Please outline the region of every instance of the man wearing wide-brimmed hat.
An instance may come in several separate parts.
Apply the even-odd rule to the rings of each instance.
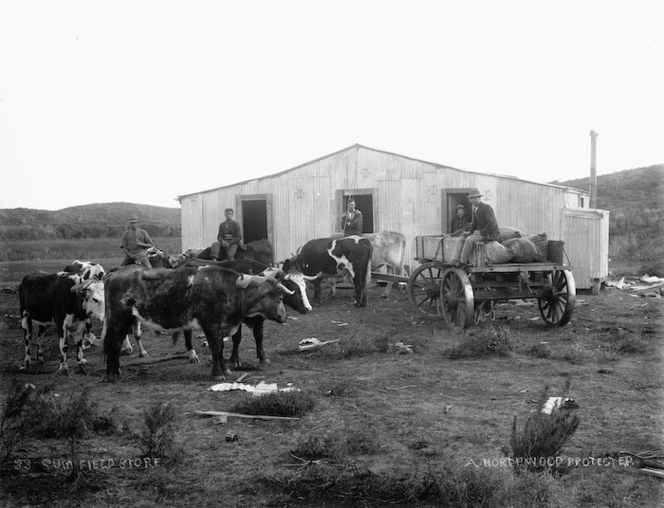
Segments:
[[[120,265],[124,266],[134,264],[138,264],[150,268],[152,267],[148,259],[147,250],[154,245],[148,233],[144,229],[138,228],[138,217],[134,215],[129,218],[129,228],[124,234],[122,238],[120,247],[125,254],[125,258]]]
[[[462,234],[466,236],[459,260],[455,259],[451,262],[456,266],[468,265],[469,260],[475,244],[493,241],[498,241],[500,232],[494,212],[490,205],[481,202],[482,195],[478,189],[473,189],[468,196],[472,209],[472,219],[469,231]]]

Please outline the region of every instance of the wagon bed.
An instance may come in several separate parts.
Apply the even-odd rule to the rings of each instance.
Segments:
[[[416,236],[417,254],[416,260],[422,264],[407,278],[409,300],[416,310],[425,317],[433,319],[444,319],[449,323],[464,328],[472,325],[485,303],[492,305],[495,301],[511,299],[537,299],[542,318],[549,325],[563,326],[569,322],[574,311],[576,290],[571,266],[562,260],[565,256],[562,241],[547,241],[546,262],[490,264],[486,262],[483,244],[476,245],[469,267],[459,268],[451,264],[459,239],[444,235],[440,236]]]

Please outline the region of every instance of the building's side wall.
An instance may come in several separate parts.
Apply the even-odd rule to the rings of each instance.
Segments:
[[[593,287],[597,288],[600,283],[606,280],[608,272],[609,211],[596,209],[567,208],[565,212],[563,237],[565,241],[565,251],[572,266],[572,271],[577,287],[585,289]]]
[[[565,202],[564,189],[539,185],[514,179],[498,179],[497,186],[497,194],[500,205],[495,210],[499,226],[516,227],[525,235],[531,236],[540,233],[546,233],[552,239],[558,240],[562,237]]]

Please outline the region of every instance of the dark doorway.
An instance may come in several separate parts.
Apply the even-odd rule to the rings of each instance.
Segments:
[[[243,240],[245,244],[257,240],[268,239],[267,214],[267,204],[266,200],[242,200],[242,226]]]
[[[452,233],[451,229],[452,219],[454,219],[456,215],[456,209],[459,204],[464,204],[466,215],[469,221],[472,219],[471,214],[471,206],[467,196],[472,189],[456,189],[446,191],[446,195],[447,201],[443,209],[443,229],[442,233]]]
[[[358,194],[356,195],[347,195],[343,196],[343,210],[346,211],[348,202],[352,197],[356,203],[356,209],[362,212],[363,218],[363,229],[362,233],[374,233],[373,203],[373,194]]]

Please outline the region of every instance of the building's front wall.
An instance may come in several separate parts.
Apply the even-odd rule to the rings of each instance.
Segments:
[[[451,217],[446,195],[456,189],[467,190],[477,187],[483,194],[483,201],[491,204],[495,211],[499,225],[514,227],[529,235],[545,232],[553,239],[563,239],[565,206],[579,206],[582,194],[560,187],[523,181],[515,178],[464,171],[358,146],[350,148],[285,172],[223,188],[181,197],[182,215],[183,249],[207,247],[215,240],[219,224],[224,218],[223,211],[228,206],[236,208],[237,219],[241,222],[241,199],[256,195],[269,196],[271,226],[267,234],[275,249],[275,261],[281,261],[291,256],[306,241],[340,232],[339,222],[344,194],[373,194],[374,231],[388,230],[401,231],[407,238],[406,264],[414,265],[415,237],[419,235],[436,235],[446,232]]]

